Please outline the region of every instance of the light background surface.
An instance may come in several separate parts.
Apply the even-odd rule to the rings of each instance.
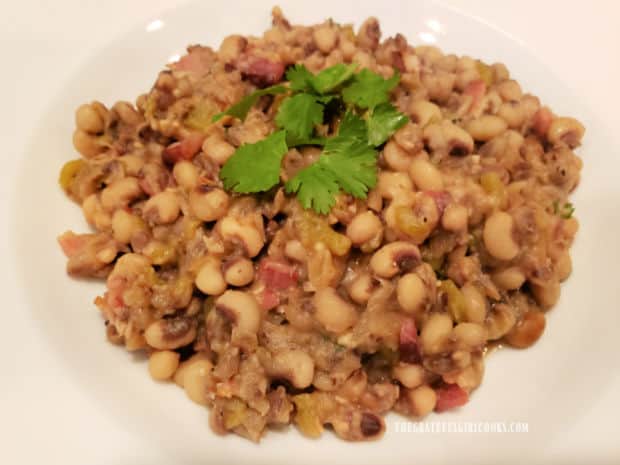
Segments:
[[[26,311],[15,272],[10,266],[12,253],[7,213],[19,200],[14,198],[17,168],[38,117],[67,80],[90,57],[107,44],[135,26],[156,18],[161,12],[186,2],[182,0],[81,0],[34,1],[22,0],[18,2],[4,1],[0,24],[0,124],[2,139],[2,161],[0,189],[0,211],[5,221],[0,231],[0,256],[4,257],[2,267],[3,314]],[[148,443],[145,438],[128,432],[86,392],[69,378],[57,375],[64,369],[32,329],[27,319],[9,318],[11,324],[3,327],[0,339],[0,455],[2,463],[16,463],[137,465],[176,463],[174,457],[166,456],[157,443]],[[620,78],[620,5],[614,1],[575,2],[530,0],[512,1],[475,0],[447,0],[440,2],[466,12],[509,34],[522,43],[594,111],[600,122],[607,126],[614,139],[609,149],[610,164],[618,168],[620,120],[618,89]],[[620,380],[617,375],[615,384],[607,386],[600,398],[587,407],[588,413],[555,443],[549,445],[547,460],[551,463],[590,463],[620,463],[619,419],[620,405]],[[36,292],[40,282],[31,282],[29,292]],[[22,211],[20,215],[36,215],[38,211]],[[384,8],[392,9],[392,1],[383,1]],[[415,462],[415,444],[408,453]],[[519,463],[517,458],[506,458],[506,463]]]

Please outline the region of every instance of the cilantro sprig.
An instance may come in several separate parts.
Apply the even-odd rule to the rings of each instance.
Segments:
[[[286,94],[279,104],[275,120],[278,130],[265,139],[253,144],[245,144],[238,148],[221,169],[220,176],[226,189],[239,193],[254,193],[268,191],[280,183],[281,161],[290,148],[302,145],[322,146],[322,152],[318,159],[301,170],[285,183],[285,191],[290,194],[296,194],[301,205],[322,214],[328,213],[335,203],[338,194],[342,192],[364,199],[377,182],[377,148],[386,142],[393,133],[408,122],[408,118],[390,103],[390,92],[399,83],[398,73],[387,79],[367,69],[356,72],[357,65],[338,64],[313,75],[304,65],[294,65],[286,73],[287,85],[278,85],[255,91],[227,110],[215,116],[214,122],[227,115],[243,120],[261,96]],[[331,123],[339,128],[329,137],[317,133],[317,127]]]

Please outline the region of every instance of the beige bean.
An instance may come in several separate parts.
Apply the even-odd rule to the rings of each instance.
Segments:
[[[452,319],[446,313],[434,313],[429,316],[422,329],[419,340],[424,353],[429,354],[441,353],[445,348],[453,328]]]
[[[93,105],[87,104],[83,104],[76,110],[75,119],[76,127],[80,130],[92,134],[98,134],[103,132],[105,127],[105,122],[102,116]]]
[[[404,193],[413,191],[413,185],[411,180],[407,173],[383,171],[379,173],[377,185],[376,189],[383,198],[392,199],[402,196]]]
[[[360,245],[369,241],[378,235],[382,233],[383,227],[380,219],[371,211],[366,211],[355,216],[351,221],[347,227],[346,233],[354,245]]]
[[[522,286],[525,281],[526,277],[519,267],[510,267],[494,272],[491,276],[494,283],[499,287],[504,290],[514,290],[518,289]]]
[[[417,123],[421,128],[432,122],[437,122],[441,121],[442,117],[440,108],[432,102],[424,100],[418,100],[412,102],[409,107],[409,112],[411,116],[411,120],[415,123]]]
[[[313,358],[302,350],[296,349],[291,349],[277,352],[272,359],[273,368],[269,375],[274,376],[283,377],[289,381],[295,388],[302,389],[309,387],[312,383],[315,371],[315,366]]]
[[[247,40],[245,37],[238,35],[230,35],[225,38],[222,42],[219,48],[218,53],[221,60],[225,63],[230,63],[234,61],[241,53],[247,45]]]
[[[431,151],[450,154],[456,156],[461,156],[466,155],[472,152],[474,148],[474,141],[471,135],[464,129],[448,120],[443,120],[439,123],[430,123],[424,128],[423,137]]]
[[[488,252],[494,257],[500,260],[509,261],[516,257],[519,252],[519,247],[512,235],[513,226],[514,222],[512,217],[508,213],[501,211],[496,211],[485,222],[483,233],[483,242]]]
[[[208,187],[199,186],[191,191],[189,197],[189,204],[193,214],[202,221],[209,222],[218,220],[224,217],[228,210],[230,202],[230,198],[228,194],[221,189]]]
[[[470,121],[464,127],[474,140],[481,141],[487,141],[503,133],[507,128],[507,123],[500,117],[493,115],[483,115],[478,118]]]
[[[556,304],[559,298],[560,294],[560,285],[559,281],[549,281],[546,285],[540,285],[532,283],[531,284],[530,288],[534,297],[536,301],[544,310],[548,310]]]
[[[523,315],[522,320],[512,328],[512,330],[505,335],[504,340],[513,347],[520,348],[526,348],[531,346],[540,338],[544,331],[546,325],[546,321],[544,313],[536,311],[529,311]]]
[[[165,350],[177,349],[190,343],[195,339],[196,333],[195,325],[189,320],[185,318],[179,317],[180,318],[164,319],[158,320],[150,324],[146,329],[144,334],[147,344],[156,349]]]
[[[105,150],[104,146],[98,143],[97,137],[86,132],[80,129],[76,129],[73,134],[73,138],[72,140],[74,148],[83,156],[86,158],[91,158],[101,153]]]
[[[307,252],[305,248],[302,243],[298,240],[294,239],[286,242],[285,246],[284,253],[286,257],[299,262],[305,262],[307,258]]]
[[[397,380],[405,387],[411,389],[415,388],[423,384],[425,379],[425,369],[420,365],[400,362],[392,368],[392,376]]]
[[[183,387],[188,397],[193,401],[201,405],[207,405],[207,395],[209,387],[213,386],[214,382],[211,375],[212,369],[213,367],[211,361],[204,359],[199,359],[189,362],[183,369]]]
[[[409,401],[412,414],[417,417],[424,417],[434,410],[437,400],[437,394],[429,385],[423,385],[411,390],[406,391],[407,398]]]
[[[144,206],[143,213],[144,218],[151,224],[169,224],[176,221],[180,213],[180,203],[176,194],[172,191],[166,190],[156,194],[149,199]]]
[[[411,178],[418,190],[428,190],[439,191],[443,190],[444,185],[441,173],[437,167],[428,161],[421,158],[415,158],[411,163],[408,171]]]
[[[205,154],[218,165],[224,165],[228,159],[232,156],[235,151],[235,147],[231,144],[227,142],[219,135],[214,135],[205,139],[202,146],[202,149]]]
[[[129,176],[138,177],[145,163],[145,159],[141,156],[132,154],[128,154],[123,156],[119,158],[124,168],[125,174]]]
[[[143,118],[136,110],[131,103],[123,101],[119,101],[113,105],[112,110],[116,112],[123,123],[130,125],[136,126],[143,122]]]
[[[561,282],[567,279],[570,275],[572,271],[572,261],[569,253],[566,251],[560,255],[555,265],[555,270],[558,278]]]
[[[237,243],[241,242],[247,255],[251,258],[256,256],[264,246],[265,242],[264,231],[258,229],[258,227],[252,224],[242,224],[237,218],[230,216],[226,216],[218,222],[219,232],[224,240],[230,242]]]
[[[386,245],[373,254],[370,261],[370,269],[378,276],[384,278],[390,278],[401,272],[409,271],[419,264],[421,260],[420,252],[417,246],[408,242],[402,241],[396,241]]]
[[[85,219],[89,224],[95,226],[96,230],[102,231],[108,229],[111,225],[112,219],[109,213],[103,209],[98,194],[92,194],[85,198],[82,204],[82,209]]]
[[[464,322],[454,327],[452,331],[452,337],[461,349],[470,350],[480,347],[485,344],[487,336],[486,330],[482,325],[474,323]]]
[[[337,34],[333,27],[328,24],[324,24],[314,29],[313,34],[313,39],[315,43],[318,48],[322,53],[327,54],[336,46],[337,38]]]
[[[427,290],[425,285],[421,278],[416,273],[408,273],[400,278],[397,285],[397,300],[401,308],[407,313],[416,313],[421,309],[427,298]]]
[[[393,153],[389,153],[384,150],[384,157],[391,168],[396,171],[406,171],[411,160],[411,155],[417,154],[424,149],[424,143],[422,137],[423,133],[421,127],[416,124],[409,122],[395,133],[393,137],[398,146],[406,153],[403,155],[402,151],[396,151]]]
[[[125,244],[129,243],[135,233],[145,228],[145,226],[141,218],[128,212],[122,208],[114,212],[111,225],[114,239],[119,242]]]
[[[199,176],[197,168],[191,162],[186,160],[183,160],[176,163],[173,168],[173,176],[177,184],[182,187],[189,190],[196,188],[198,184]]]
[[[452,232],[458,232],[466,230],[468,225],[468,217],[469,215],[468,210],[465,206],[455,203],[450,203],[445,209],[441,219],[442,227],[446,230]]]
[[[385,146],[383,150],[383,157],[389,168],[395,171],[406,172],[412,160],[412,156],[405,151],[396,141],[390,140]]]
[[[254,269],[253,262],[250,260],[245,258],[239,257],[230,262],[225,263],[223,267],[224,269],[224,278],[229,285],[241,287],[250,284],[254,278]]]
[[[139,185],[138,179],[134,177],[126,177],[109,184],[101,193],[101,203],[104,209],[111,211],[125,207],[132,201],[138,198],[143,193]]]
[[[170,379],[174,374],[179,364],[179,360],[180,356],[177,352],[166,350],[162,351],[155,351],[150,356],[148,366],[151,377],[156,380],[161,380],[161,381]]]
[[[519,129],[524,123],[527,117],[524,106],[519,102],[505,102],[498,108],[497,116],[503,119],[506,123],[509,128],[515,129]]]
[[[221,271],[221,263],[220,259],[213,256],[209,256],[201,267],[196,276],[195,281],[196,287],[205,294],[210,295],[220,295],[227,289],[227,283]]]
[[[261,313],[257,300],[250,294],[245,292],[233,290],[228,290],[215,301],[215,307],[217,311],[231,321],[236,327],[240,335],[251,334],[256,334],[259,328],[261,319]]]
[[[195,363],[199,361],[206,361],[210,363],[210,360],[204,352],[198,352],[185,361],[180,363],[172,378],[175,384],[184,389],[184,378],[188,368]]]
[[[573,118],[567,117],[558,117],[553,119],[547,133],[547,139],[553,144],[557,144],[562,143],[567,145],[572,148],[576,147],[580,144],[586,129],[580,122]]]
[[[520,86],[517,81],[513,80],[507,80],[501,82],[497,84],[496,89],[498,93],[504,101],[515,101],[520,100],[523,94]]]
[[[314,296],[314,315],[317,321],[323,325],[329,331],[338,334],[343,333],[352,327],[356,322],[358,318],[358,314],[355,308],[341,297],[334,288],[326,287],[317,291]]]
[[[373,279],[370,274],[366,273],[361,274],[350,283],[348,287],[348,292],[351,299],[356,303],[361,304],[365,304],[370,298],[373,292],[376,287],[376,283]]]
[[[512,329],[516,323],[516,318],[514,313],[508,305],[504,304],[495,304],[491,309],[485,323],[485,327],[487,331],[487,338],[491,341],[500,339]]]

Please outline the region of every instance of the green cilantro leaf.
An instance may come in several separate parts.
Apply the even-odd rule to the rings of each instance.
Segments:
[[[311,90],[311,86],[310,82],[314,76],[303,64],[297,64],[287,70],[286,75],[286,79],[290,82],[290,86],[292,90],[297,91],[306,91]]]
[[[575,208],[572,203],[566,203],[560,207],[558,200],[553,203],[554,214],[559,215],[562,219],[567,219],[571,218],[575,210]]]
[[[338,134],[327,141],[326,146],[326,151],[334,151],[337,146],[343,143],[346,143],[348,139],[354,138],[357,139],[362,139],[366,138],[367,132],[366,126],[363,120],[353,112],[347,110],[341,121],[338,130]]]
[[[349,80],[353,75],[357,67],[356,63],[347,65],[340,63],[320,71],[317,75],[314,75],[310,81],[311,86],[313,87],[315,91],[321,94],[325,94],[335,89],[335,88]]]
[[[353,76],[357,65],[353,64],[347,65],[340,63],[325,69],[314,75],[303,65],[298,64],[289,69],[286,74],[286,78],[290,81],[292,90],[297,91],[313,91],[319,94],[326,94],[347,81]]]
[[[296,193],[299,201],[304,209],[312,209],[321,214],[328,214],[335,203],[335,197],[338,193],[340,188],[332,173],[326,171],[320,163],[316,162],[300,171],[290,180],[285,185],[285,189],[287,193]]]
[[[288,150],[285,140],[286,132],[282,130],[272,134],[265,139],[253,144],[245,144],[239,147],[224,165],[220,171],[220,177],[223,181],[225,189],[241,193],[253,193],[265,191],[279,183],[280,166],[283,157]]]
[[[373,109],[367,121],[368,129],[368,140],[371,146],[378,146],[384,143],[391,135],[408,122],[408,117],[398,111],[391,103],[382,103]]]
[[[400,75],[395,71],[393,76],[386,80],[381,76],[367,69],[364,69],[356,75],[352,83],[345,87],[342,92],[343,98],[346,103],[356,105],[361,108],[372,108],[378,105],[389,101],[389,92],[399,83]]]
[[[281,128],[287,130],[287,140],[290,145],[297,145],[296,142],[304,141],[309,139],[314,129],[314,125],[322,123],[324,106],[318,103],[313,95],[305,93],[301,93],[285,99],[282,103],[276,116],[276,124]]]
[[[260,97],[267,95],[274,95],[286,93],[288,90],[284,85],[276,85],[261,89],[256,91],[246,96],[237,103],[226,110],[213,116],[212,121],[216,122],[227,115],[235,117],[244,120],[252,106],[254,106]]]

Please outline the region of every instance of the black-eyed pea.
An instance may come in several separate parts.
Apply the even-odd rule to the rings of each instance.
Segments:
[[[202,149],[205,154],[218,165],[224,165],[228,159],[232,156],[235,151],[235,147],[226,141],[219,135],[212,135],[203,141]]]
[[[272,366],[269,371],[269,375],[287,379],[295,388],[302,389],[309,387],[312,383],[315,371],[315,366],[313,358],[302,350],[296,349],[290,349],[288,350],[280,351],[273,355],[272,362]]]
[[[393,172],[381,171],[379,175],[376,189],[383,198],[393,199],[413,190],[413,185],[411,179],[406,173],[398,172]]]
[[[411,162],[409,166],[408,173],[418,190],[426,190],[439,191],[443,190],[444,185],[441,173],[437,167],[425,159],[416,157]]]
[[[415,273],[409,273],[404,275],[398,280],[397,289],[397,301],[404,312],[414,314],[421,310],[428,297],[426,286],[420,277]]]
[[[113,236],[116,241],[120,243],[126,244],[130,242],[134,234],[144,228],[144,224],[141,218],[123,209],[119,209],[114,212],[111,224]]]
[[[102,231],[107,229],[111,226],[112,218],[108,212],[103,209],[98,194],[92,194],[86,197],[82,203],[82,211],[87,222],[98,230]]]
[[[334,27],[327,23],[325,23],[315,28],[312,35],[314,42],[319,50],[325,54],[329,54],[336,45],[338,37]]]
[[[242,52],[245,48],[247,44],[247,39],[240,35],[230,35],[225,38],[222,42],[219,48],[218,53],[221,60],[225,63],[230,63],[237,59]]]
[[[517,81],[513,80],[506,80],[501,82],[496,85],[496,89],[498,93],[504,101],[515,101],[520,100],[523,94],[520,86]]]
[[[243,223],[233,216],[225,216],[218,222],[218,229],[223,239],[229,242],[242,244],[248,257],[255,257],[261,250],[265,243],[264,230],[260,230],[257,225],[248,223]]]
[[[485,321],[485,327],[487,331],[487,338],[491,341],[498,340],[504,336],[513,328],[516,323],[516,317],[510,306],[500,303],[494,305],[491,309]]]
[[[580,145],[582,138],[585,132],[584,126],[576,119],[568,117],[558,117],[553,119],[546,134],[548,141],[555,145],[562,143],[567,145],[571,148],[574,148]]]
[[[167,190],[156,194],[149,199],[144,206],[143,213],[144,218],[151,224],[169,224],[176,221],[180,213],[180,202],[175,192]]]
[[[467,131],[448,120],[443,120],[439,123],[432,123],[427,125],[424,129],[423,136],[425,141],[432,151],[441,152],[456,156],[461,156],[466,155],[472,152],[474,148],[474,141],[472,137]]]
[[[376,281],[367,273],[363,273],[350,282],[347,288],[350,297],[355,303],[362,304],[367,303],[376,287]]]
[[[349,237],[354,245],[360,245],[369,241],[382,233],[383,227],[380,219],[371,211],[366,211],[355,216],[348,225],[346,231],[347,236]]]
[[[445,349],[453,328],[453,323],[451,317],[444,313],[434,313],[429,316],[422,329],[419,339],[423,352],[427,354],[435,354],[444,351]]]
[[[466,230],[468,225],[468,217],[469,215],[467,207],[464,206],[457,203],[450,203],[445,209],[441,219],[442,227],[447,231],[454,232],[458,232]]]
[[[524,283],[526,278],[524,272],[518,267],[514,266],[512,267],[505,268],[495,272],[491,276],[493,282],[500,288],[504,290],[515,290],[520,288]]]
[[[545,310],[548,310],[556,304],[560,295],[560,284],[558,280],[553,280],[543,285],[531,283],[530,288],[535,299],[539,306]]]
[[[568,251],[564,251],[557,260],[555,264],[555,268],[556,274],[558,278],[561,282],[567,279],[570,275],[572,271],[572,261],[570,255]]]
[[[425,380],[425,371],[422,365],[399,362],[399,363],[392,368],[392,376],[406,388],[413,389],[423,384]]]
[[[223,266],[225,281],[230,285],[239,287],[248,285],[254,280],[254,266],[252,261],[246,258],[238,257],[230,261],[227,261]]]
[[[497,116],[503,119],[506,123],[508,128],[514,129],[518,129],[523,125],[525,121],[527,116],[523,107],[520,102],[505,102],[500,105],[497,114]]]
[[[105,128],[105,121],[103,117],[94,105],[88,104],[84,104],[77,108],[75,115],[75,121],[76,127],[80,130],[90,134],[98,134],[103,132]]]
[[[365,393],[367,386],[367,375],[365,370],[359,369],[354,372],[343,384],[338,391],[338,395],[352,402],[356,401]]]
[[[305,262],[307,259],[307,252],[305,248],[301,242],[297,239],[293,239],[286,242],[284,250],[284,253],[287,258],[300,262]]]
[[[184,379],[187,368],[196,362],[201,361],[206,361],[210,363],[210,361],[206,354],[202,352],[200,352],[193,355],[185,361],[180,363],[177,368],[173,375],[172,379],[179,387],[184,388]]]
[[[408,242],[402,241],[396,241],[386,245],[373,254],[370,261],[370,268],[375,275],[384,278],[390,278],[399,273],[410,271],[421,262],[421,255],[417,246]]]
[[[410,113],[412,122],[417,124],[421,127],[425,127],[428,123],[441,121],[442,117],[440,108],[432,102],[425,100],[418,100],[412,102],[409,107],[409,113]]]
[[[412,160],[412,156],[394,140],[390,140],[385,146],[383,150],[383,157],[389,168],[395,171],[406,172]]]
[[[261,315],[260,309],[257,300],[250,294],[245,292],[233,290],[228,290],[215,300],[215,307],[218,312],[232,323],[236,329],[239,336],[248,335],[255,335],[260,327]]]
[[[424,417],[433,411],[437,402],[437,394],[429,385],[423,385],[411,390],[407,390],[406,395],[410,405],[411,413],[417,417]]]
[[[219,188],[214,188],[207,186],[199,186],[190,192],[189,197],[189,205],[194,216],[202,221],[208,222],[215,221],[224,217],[228,210],[230,202],[230,197],[226,192]]]
[[[423,149],[424,145],[422,137],[422,128],[416,124],[410,122],[394,133],[393,140],[406,152],[412,155],[418,153]],[[402,152],[397,152],[391,155],[397,155],[391,159],[394,165],[393,169],[397,171],[406,171],[411,160],[411,157],[403,157]],[[387,153],[383,152],[386,158],[386,162],[391,163],[387,158]],[[405,161],[408,164],[405,166]]]
[[[460,348],[471,351],[472,350],[480,347],[485,344],[487,337],[486,329],[482,325],[474,323],[465,322],[463,323],[459,323],[452,331],[452,338]]]
[[[522,319],[504,336],[504,340],[513,347],[520,348],[526,348],[532,345],[540,338],[544,331],[546,324],[546,319],[544,313],[536,311],[529,311],[523,315]]]
[[[199,179],[198,169],[191,162],[186,160],[183,160],[176,163],[173,168],[173,176],[177,184],[182,187],[189,190],[197,187]]]
[[[463,389],[468,392],[470,392],[481,384],[484,372],[484,360],[482,355],[477,355],[471,354],[471,363],[460,371],[454,378],[454,380],[450,383],[456,383]]]
[[[494,257],[500,260],[509,261],[516,257],[519,252],[519,246],[515,241],[513,237],[513,229],[514,221],[511,215],[502,211],[496,211],[486,220],[483,232],[483,242],[488,252]]]
[[[196,336],[196,329],[195,325],[191,320],[181,317],[176,318],[158,320],[150,324],[146,329],[144,335],[146,341],[148,345],[156,349],[163,350],[172,350],[186,345],[192,342]]]
[[[125,175],[137,177],[140,173],[145,163],[144,157],[138,155],[132,154],[122,155],[119,159],[124,167]]]
[[[188,360],[183,368],[182,376],[184,389],[188,397],[193,401],[201,405],[207,405],[207,399],[208,389],[212,387],[215,383],[212,374],[213,365],[207,358],[200,358],[193,360]]]
[[[195,281],[196,287],[205,294],[210,295],[218,295],[223,294],[227,287],[227,283],[221,270],[221,260],[214,256],[208,256],[196,275]]]
[[[101,153],[105,150],[105,147],[98,143],[97,136],[92,135],[80,129],[76,129],[73,134],[73,138],[72,140],[74,148],[83,156],[86,158],[91,158]]]
[[[504,132],[508,126],[506,122],[501,118],[495,115],[490,115],[486,114],[466,123],[465,128],[474,140],[481,141],[488,141]]]
[[[358,314],[354,306],[347,302],[338,294],[334,288],[328,287],[316,291],[313,301],[314,307],[314,317],[323,327],[329,331],[337,334],[341,334],[351,328],[358,321]]]
[[[155,351],[150,355],[148,365],[149,373],[153,379],[162,381],[170,379],[176,371],[179,365],[180,356],[177,352],[166,350],[161,351]]]
[[[142,195],[142,190],[140,187],[138,179],[134,177],[126,177],[113,182],[107,186],[101,193],[100,201],[104,209],[108,211],[113,211],[119,208],[124,208],[132,201]]]

